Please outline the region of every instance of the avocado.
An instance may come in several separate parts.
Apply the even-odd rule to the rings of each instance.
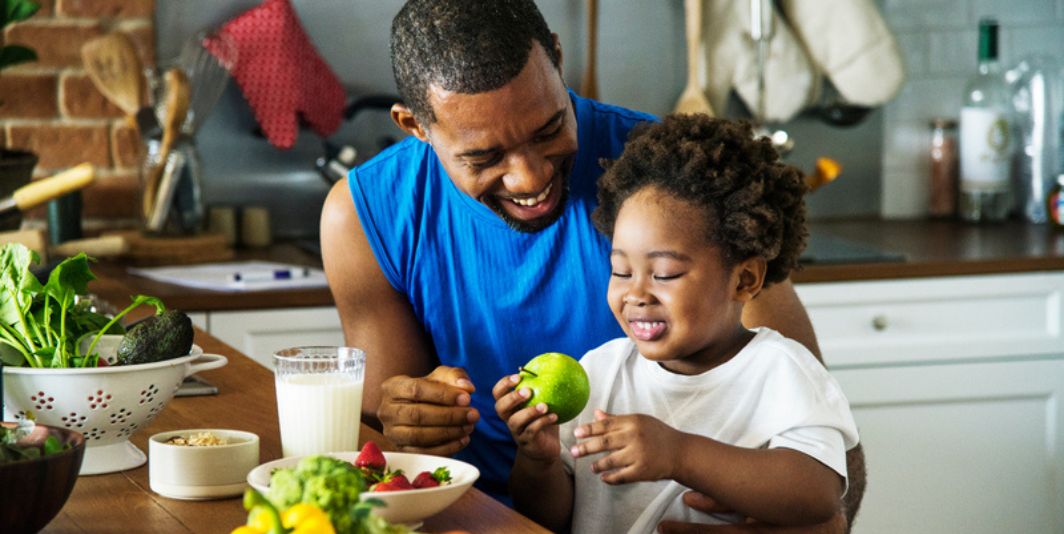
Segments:
[[[160,314],[148,318],[135,325],[123,337],[117,350],[117,357],[120,365],[127,365],[157,362],[189,354],[192,344],[194,334],[191,319],[179,310],[168,310]]]

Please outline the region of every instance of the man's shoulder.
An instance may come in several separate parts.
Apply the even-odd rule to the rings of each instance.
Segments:
[[[657,121],[658,117],[651,114],[616,105],[581,97],[574,93],[573,97],[579,108],[585,109],[589,112],[581,115],[584,120],[593,120],[597,122],[604,122],[631,127],[641,122],[652,121]]]
[[[414,173],[420,173],[435,155],[428,145],[412,136],[408,136],[384,149],[369,160],[358,166],[353,174],[358,180],[373,179],[379,177],[385,177],[391,179],[401,174]]]

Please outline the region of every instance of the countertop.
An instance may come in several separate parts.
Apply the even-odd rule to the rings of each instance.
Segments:
[[[247,515],[240,498],[199,501],[176,500],[160,496],[150,489],[149,468],[145,465],[127,471],[79,478],[70,497],[59,514],[43,531],[48,533],[136,532],[183,533],[210,533],[227,532],[245,522]],[[218,395],[173,398],[157,417],[133,435],[129,441],[143,451],[148,451],[147,439],[154,433],[179,429],[224,428],[254,432],[260,437],[260,461],[265,462],[280,458],[281,454],[276,404],[272,373],[233,348],[204,332],[196,331],[196,342],[208,353],[222,354],[228,358],[228,364],[220,369],[204,372],[203,376],[219,387]],[[445,532],[459,530],[475,532],[546,533],[545,529],[472,487],[455,503],[440,513],[425,520],[422,530],[426,532]],[[391,450],[388,440],[364,424],[360,433],[360,441],[375,440],[386,450]]]
[[[821,256],[825,261],[814,260],[792,275],[796,284],[811,283],[1064,270],[1064,231],[1043,225],[1033,225],[1017,222],[994,224],[970,224],[957,221],[912,220],[905,221],[868,218],[812,222],[809,231],[819,245],[835,246],[840,240],[861,250],[881,253],[891,261],[871,261],[861,255],[847,256],[852,247]],[[327,306],[334,304],[328,289],[262,291],[237,293],[221,293],[175,286],[127,274],[125,264],[103,261],[92,269],[102,278],[89,285],[91,291],[114,303],[128,302],[130,294],[147,294],[159,297],[170,306],[187,312]],[[238,251],[237,259],[259,259],[321,267],[321,258],[291,243],[280,243],[268,249]]]

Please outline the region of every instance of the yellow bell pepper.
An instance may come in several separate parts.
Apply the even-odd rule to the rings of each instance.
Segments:
[[[253,490],[245,494],[245,508],[249,510],[247,523],[232,530],[230,534],[335,534],[335,530],[331,523],[328,515],[315,505],[304,503],[296,504],[282,512],[278,512],[270,502]]]
[[[319,508],[311,504],[305,503],[299,503],[285,510],[281,515],[282,523],[285,528],[292,529],[291,534],[336,534],[327,514]]]

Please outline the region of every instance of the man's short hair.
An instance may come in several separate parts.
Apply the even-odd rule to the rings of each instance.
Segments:
[[[428,87],[432,85],[461,94],[476,94],[500,88],[517,76],[528,62],[534,41],[540,43],[555,67],[559,67],[559,54],[555,48],[551,32],[533,0],[408,0],[393,20],[391,34],[391,55],[394,76],[400,96],[418,121],[426,127],[436,120],[428,99]]]

